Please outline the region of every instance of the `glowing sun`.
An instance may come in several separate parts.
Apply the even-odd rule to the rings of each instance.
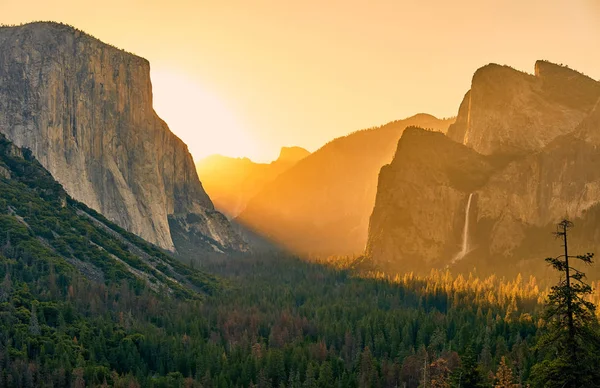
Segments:
[[[168,124],[170,129],[187,144],[196,162],[211,154],[219,154],[236,157],[243,156],[252,156],[257,148],[254,140],[227,105],[216,95],[208,91],[192,79],[180,73],[158,69],[150,71],[153,87],[153,104],[156,112]]]

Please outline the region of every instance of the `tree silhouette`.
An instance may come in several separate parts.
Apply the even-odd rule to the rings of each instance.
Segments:
[[[574,263],[593,264],[594,253],[588,253],[581,255],[569,255],[568,248],[568,233],[573,224],[568,219],[563,219],[557,226],[556,237],[563,241],[564,254],[546,260],[552,267],[560,273],[560,279],[557,285],[553,286],[547,300],[544,317],[546,321],[546,331],[537,346],[547,357],[533,368],[532,375],[533,384],[537,386],[569,388],[582,387],[600,387],[600,374],[597,367],[599,361],[600,339],[598,332],[598,323],[595,313],[595,305],[586,299],[592,292],[591,286],[585,282],[585,273],[574,267]]]

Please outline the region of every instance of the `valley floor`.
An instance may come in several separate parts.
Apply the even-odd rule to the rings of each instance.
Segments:
[[[45,293],[42,282],[31,282],[13,267],[8,273],[2,269],[4,302],[0,304],[0,387],[38,386],[110,386],[287,387],[417,387],[424,378],[450,382],[463,372],[472,357],[485,379],[491,383],[502,357],[506,357],[517,381],[526,381],[535,358],[529,347],[535,342],[538,305],[535,284],[503,283],[496,280],[450,278],[448,274],[434,274],[429,279],[421,280],[407,276],[390,280],[357,277],[350,270],[309,263],[285,256],[214,259],[203,262],[202,269],[220,276],[224,284],[221,290],[201,301],[180,301],[145,290],[132,290],[125,284],[121,287],[90,286],[85,279],[75,278],[64,294],[55,284],[52,295]]]

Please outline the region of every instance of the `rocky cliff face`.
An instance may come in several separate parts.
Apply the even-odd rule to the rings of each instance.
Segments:
[[[53,23],[33,23],[24,26],[0,28],[0,131],[17,145],[30,148],[35,156],[65,188],[70,195],[91,207],[126,229],[163,248],[174,250],[168,216],[200,214],[210,218],[213,206],[198,179],[193,160],[185,144],[173,134],[153,110],[149,63],[144,59],[115,48],[70,27]],[[216,241],[235,241],[229,224],[219,219],[206,237]],[[239,241],[218,248],[223,249],[238,249]]]
[[[139,290],[158,291],[165,292],[176,298],[198,298],[199,294],[213,292],[219,285],[214,277],[188,267],[137,236],[125,231],[85,205],[72,199],[58,182],[37,161],[30,150],[17,147],[0,134],[0,216],[3,235],[3,259],[22,261],[32,258],[43,272],[53,267],[58,278],[69,279],[77,272],[91,282],[97,282],[106,285],[120,286],[124,282]],[[5,249],[12,244],[19,249]]]
[[[465,96],[460,108],[456,123],[449,128],[448,136],[454,140],[464,144],[483,154],[523,154],[541,149],[556,137],[573,131],[593,107],[600,96],[600,84],[592,79],[568,68],[539,60],[535,65],[535,75],[523,73],[506,66],[491,64],[477,70],[473,77],[471,89]]]
[[[397,270],[406,270],[430,268],[444,266],[446,258],[450,258],[460,250],[462,226],[469,194],[485,185],[494,170],[494,166],[490,158],[479,154],[465,146],[452,141],[442,134],[411,127],[406,130],[399,141],[396,154],[392,162],[381,169],[375,206],[370,221],[366,254],[385,268]]]
[[[205,188],[217,209],[232,218],[240,214],[245,208],[249,200],[278,176],[309,155],[308,151],[300,147],[282,147],[279,157],[271,163],[256,163],[247,158],[234,158],[217,155],[210,156],[198,162],[196,168]]]
[[[588,251],[600,248],[600,229],[598,222],[600,211],[600,98],[600,84],[571,70],[544,62],[537,62],[535,76],[526,75],[505,67],[489,66],[475,73],[472,88],[461,105],[457,121],[450,129],[448,135],[464,144],[455,143],[446,138],[417,129],[404,132],[393,162],[381,170],[376,203],[371,217],[367,255],[388,269],[426,271],[431,267],[488,270],[498,273],[514,274],[518,271],[539,273],[544,271],[543,258],[552,255],[560,247],[552,245],[549,235],[557,221],[566,216],[587,229],[574,230],[572,246]],[[465,256],[457,256],[465,242],[467,247]],[[469,219],[466,241],[462,236]],[[467,209],[469,195],[473,199]]]
[[[399,137],[407,126],[417,125],[445,132],[453,120],[441,120],[429,115],[422,114],[393,122],[380,127],[356,132],[347,136],[333,140],[280,175],[256,195],[236,220],[242,227],[298,254],[312,254],[322,256],[338,254],[361,254],[366,244],[369,218],[373,208],[377,187],[377,177],[382,166],[392,160]]]
[[[529,227],[542,228],[566,216],[571,219],[584,219],[589,211],[600,203],[600,171],[597,167],[600,162],[600,142],[600,111],[597,106],[575,130],[568,134],[555,139],[545,147],[537,152],[513,161],[491,179],[485,188],[479,195],[479,218],[486,220],[497,220],[494,235],[490,236],[490,250],[492,254],[510,255],[518,248],[526,237],[526,231]],[[509,233],[512,238],[506,238]]]

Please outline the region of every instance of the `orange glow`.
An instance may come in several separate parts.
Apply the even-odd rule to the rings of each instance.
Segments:
[[[247,155],[257,158],[261,157],[257,150],[253,137],[247,131],[231,110],[219,97],[202,88],[198,83],[183,74],[161,70],[152,69],[151,74],[153,89],[153,103],[156,111],[169,125],[183,141],[187,143],[190,151],[196,158],[216,153],[236,157]]]
[[[531,64],[539,58],[566,64],[598,79],[600,72],[600,10],[597,0],[466,1],[421,1],[405,0],[375,1],[333,0],[329,1],[231,0],[209,1],[106,0],[95,4],[73,0],[25,0],[0,2],[0,23],[15,24],[36,20],[55,20],[73,25],[107,42],[147,58],[161,74],[176,74],[187,81],[169,85],[165,75],[154,74],[156,109],[166,119],[172,130],[186,141],[197,159],[215,151],[236,156],[243,154],[259,161],[275,160],[281,145],[297,145],[313,151],[331,139],[355,130],[424,112],[443,117],[454,116],[475,70],[486,63],[495,62],[531,72]],[[201,117],[191,101],[176,102],[182,96],[196,96],[215,108]]]

